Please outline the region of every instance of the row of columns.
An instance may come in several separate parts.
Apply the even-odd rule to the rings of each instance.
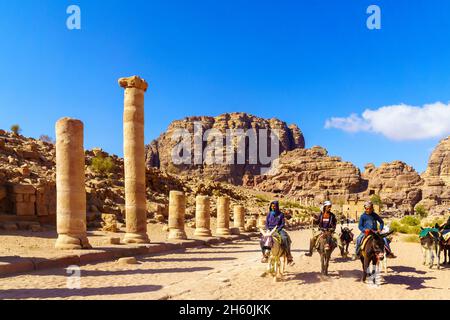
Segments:
[[[56,124],[56,176],[57,198],[57,230],[58,236],[55,246],[59,249],[91,249],[87,236],[86,217],[85,165],[83,122],[69,118],[62,118]],[[138,76],[119,79],[119,84],[124,90],[123,138],[124,151],[125,197],[126,231],[123,243],[150,243],[147,233],[146,212],[146,179],[144,125],[144,95],[148,88],[147,82]],[[169,239],[186,239],[186,234],[184,228],[186,201],[183,192],[173,191],[170,193],[169,214]],[[210,199],[205,196],[197,196],[196,201],[196,225],[195,236],[211,237],[210,222]],[[217,205],[217,235],[230,235],[230,199],[226,197],[219,197]],[[244,231],[244,206],[234,206],[234,227],[241,232]]]
[[[178,191],[171,191],[169,198],[169,239],[178,240],[187,238],[185,231],[185,218],[186,202],[185,193]],[[208,237],[212,236],[210,222],[210,198],[207,196],[200,196],[202,195],[196,197],[196,228],[193,236],[204,237]],[[219,197],[217,201],[217,218],[216,235],[225,236],[231,234],[230,223],[230,199],[227,197]],[[237,204],[234,208],[234,224],[235,232],[245,232],[245,208]]]

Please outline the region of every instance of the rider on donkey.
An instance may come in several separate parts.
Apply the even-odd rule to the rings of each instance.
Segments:
[[[363,240],[365,236],[369,235],[371,231],[375,232],[378,231],[378,227],[377,223],[381,224],[380,225],[380,230],[384,230],[384,222],[380,216],[374,212],[373,202],[368,201],[364,204],[365,212],[361,216],[359,221],[359,225],[358,227],[361,232],[361,234],[357,237],[356,242],[355,255],[354,253],[353,260],[355,260],[358,258],[361,245]],[[384,239],[385,245],[389,252],[387,256],[390,258],[395,258],[397,257],[393,254],[388,241],[385,237]]]
[[[285,226],[285,219],[284,214],[280,211],[279,206],[279,201],[273,201],[270,205],[269,214],[267,215],[266,222],[265,226],[267,230],[272,230],[276,227],[279,235],[280,235],[283,247],[287,250],[287,259],[288,265],[294,265],[293,258],[291,252],[291,240],[284,228]],[[267,262],[268,258],[263,254],[262,262],[264,263]],[[262,248],[262,249],[264,253],[264,249]]]
[[[322,207],[321,213],[319,217],[315,220],[315,224],[318,224],[319,230],[327,230],[332,231],[334,240],[337,245],[339,240],[334,232],[336,228],[337,224],[337,219],[335,215],[331,211],[332,205],[331,201],[325,201]],[[321,234],[321,232],[315,232],[313,228],[313,236],[310,241],[310,245],[309,252],[304,255],[308,256],[312,256],[314,248],[317,242],[317,241]]]

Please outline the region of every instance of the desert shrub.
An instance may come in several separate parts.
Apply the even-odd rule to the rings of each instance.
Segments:
[[[55,144],[55,142],[50,136],[46,135],[41,135],[39,138],[39,140],[47,143],[54,144]]]
[[[394,220],[390,225],[390,229],[395,232],[399,232],[399,230],[401,226],[400,222],[398,220]]]
[[[416,205],[415,211],[416,215],[421,216],[419,217],[424,217],[428,216],[428,213],[424,206],[420,205],[418,205],[417,207]]]
[[[113,173],[114,169],[115,169],[115,165],[111,157],[103,157],[99,155],[92,159],[91,167],[94,171],[98,173],[103,174]]]
[[[302,208],[304,207],[299,204],[300,203],[289,201],[280,201],[280,206],[287,208]]]
[[[443,218],[436,217],[431,220],[424,223],[424,227],[434,227],[436,224],[441,225],[445,222],[445,219]]]
[[[402,238],[402,239],[404,242],[419,243],[420,241],[418,236],[416,235],[409,235]]]
[[[22,130],[18,124],[13,124],[15,125],[12,125],[10,129],[14,134],[18,135]]]
[[[405,225],[410,226],[420,226],[421,221],[420,218],[413,216],[406,216],[402,218],[400,222]]]
[[[416,225],[417,221],[409,219],[404,219],[407,218],[415,218],[413,217],[406,217],[401,220],[402,221],[395,220],[390,224],[390,228],[392,231],[404,234],[413,234],[411,235],[419,234],[421,230],[420,227],[420,219],[418,225]]]

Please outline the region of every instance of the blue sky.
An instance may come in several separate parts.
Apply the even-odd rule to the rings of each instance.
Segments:
[[[431,137],[412,140],[394,140],[381,133],[362,130],[354,132],[325,127],[326,120],[335,117],[347,117],[354,113],[360,117],[366,109],[376,110],[384,106],[404,104],[418,107],[436,102],[449,103],[450,96],[450,2],[445,0],[304,1],[189,0],[179,1],[57,0],[32,0],[12,1],[0,0],[0,32],[2,43],[0,62],[2,73],[0,89],[0,128],[8,128],[16,122],[22,126],[24,135],[38,137],[42,134],[54,135],[54,124],[60,117],[69,116],[79,118],[85,123],[85,148],[101,147],[107,151],[122,155],[122,126],[123,92],[116,82],[119,77],[137,74],[149,81],[150,87],[146,97],[146,140],[150,142],[166,129],[170,121],[192,115],[218,115],[225,112],[246,112],[263,117],[276,117],[299,126],[305,134],[307,146],[322,145],[331,153],[362,167],[368,162],[379,164],[399,159],[421,171],[425,169],[431,150],[445,134],[445,130]],[[382,30],[368,30],[366,8],[375,3],[382,9]],[[82,15],[82,30],[66,29],[67,7],[73,4],[80,6]]]

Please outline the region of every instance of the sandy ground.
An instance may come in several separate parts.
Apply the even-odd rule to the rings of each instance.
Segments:
[[[393,244],[393,248],[399,257],[388,262],[388,274],[383,276],[385,283],[378,287],[369,286],[360,282],[361,270],[360,262],[340,258],[338,252],[334,252],[330,267],[330,276],[324,279],[319,275],[320,265],[317,253],[312,257],[305,257],[310,231],[304,230],[290,233],[293,239],[293,252],[296,265],[288,268],[284,281],[273,283],[271,278],[261,277],[266,265],[260,263],[260,253],[258,241],[241,241],[229,244],[204,248],[196,248],[156,255],[137,257],[139,265],[120,265],[115,262],[109,262],[81,267],[80,289],[68,289],[67,285],[73,283],[73,278],[68,276],[65,269],[41,271],[32,274],[0,279],[0,298],[5,299],[185,299],[189,300],[220,299],[242,299],[246,300],[265,299],[431,299],[450,299],[450,269],[448,265],[440,270],[432,269],[422,266],[420,244],[403,242],[396,239]]]
[[[81,252],[78,250],[61,251],[54,248],[57,235],[55,227],[46,227],[52,230],[43,232],[20,231],[8,232],[10,231],[0,230],[0,262],[9,260],[6,257],[15,258],[13,257],[32,258],[53,258],[70,255],[72,253]],[[95,249],[100,249],[112,247],[104,242],[110,237],[118,237],[122,239],[125,235],[125,230],[123,227],[118,233],[95,231],[88,231],[89,242],[93,246],[93,250],[83,250],[83,252],[95,252]],[[147,231],[152,243],[166,242],[168,233],[163,230],[163,224],[147,224]],[[188,237],[192,237],[195,229],[186,226],[185,230]],[[216,223],[215,218],[211,218],[211,227],[214,236]]]

